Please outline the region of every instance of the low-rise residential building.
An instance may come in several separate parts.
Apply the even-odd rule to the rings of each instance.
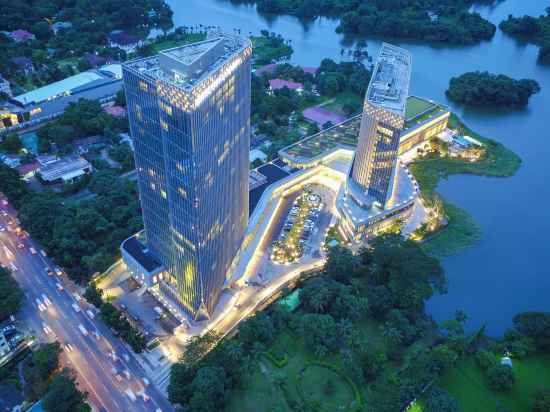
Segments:
[[[17,43],[24,42],[35,39],[35,35],[25,30],[21,29],[17,29],[17,30],[11,32],[9,36],[11,39]]]
[[[72,155],[55,160],[56,161],[40,167],[39,174],[42,181],[47,184],[64,183],[71,183],[92,171],[92,166],[87,160],[80,156]]]
[[[20,156],[12,155],[2,155],[1,157],[0,155],[0,160],[6,165],[11,168],[17,168],[21,163],[21,158]]]
[[[136,51],[139,46],[140,48],[143,44],[143,41],[139,37],[129,33],[119,30],[117,30],[110,33],[108,37],[110,47],[123,49],[127,53],[132,53]]]
[[[23,164],[17,167],[17,170],[19,174],[22,179],[27,180],[33,177],[40,168],[40,163],[36,162],[32,162],[32,163]]]
[[[291,90],[294,90],[300,93],[303,91],[303,84],[301,83],[286,80],[280,79],[272,79],[270,80],[269,81],[269,87],[271,91],[282,89],[286,87],[287,88]]]

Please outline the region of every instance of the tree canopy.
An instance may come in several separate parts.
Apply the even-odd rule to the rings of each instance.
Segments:
[[[64,369],[62,372],[55,376],[49,385],[47,390],[42,400],[42,406],[46,412],[90,412],[91,410],[90,406],[86,403],[87,394],[83,393],[78,390],[74,374],[68,369]]]
[[[17,312],[21,306],[24,298],[24,294],[17,283],[12,277],[9,271],[1,267],[0,268],[0,322],[6,319]]]
[[[445,92],[448,98],[459,103],[472,106],[488,106],[521,107],[526,106],[530,97],[534,94],[540,92],[540,86],[535,80],[527,79],[516,80],[502,74],[497,75],[486,72],[469,72],[456,77],[451,78],[448,90]]]
[[[522,17],[514,17],[511,15],[505,20],[500,23],[499,28],[504,32],[519,39],[528,41],[539,45],[538,62],[545,64],[550,64],[550,6],[546,10],[546,15],[542,15],[538,17],[534,17],[526,15]]]
[[[489,39],[495,34],[496,27],[477,13],[469,11],[470,5],[480,1],[472,0],[375,0],[366,2],[361,0],[249,0],[257,4],[258,12],[270,14],[289,14],[309,19],[321,16],[340,18],[340,24],[336,31],[340,32],[367,35],[371,34],[401,38],[461,44],[467,44]]]

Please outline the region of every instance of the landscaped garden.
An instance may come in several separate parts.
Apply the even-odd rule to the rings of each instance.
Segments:
[[[423,158],[415,160],[409,167],[420,187],[423,201],[429,208],[441,200],[436,190],[440,179],[445,179],[454,174],[470,174],[494,177],[508,177],[514,175],[521,165],[521,159],[514,153],[495,141],[479,135],[460,122],[456,116],[452,115],[449,122],[449,128],[459,130],[481,142],[486,150],[481,160],[473,162],[466,160],[447,156],[443,157],[437,154],[430,154]],[[432,256],[441,257],[450,255],[477,242],[482,234],[480,228],[467,212],[456,206],[443,201],[444,216],[448,223],[434,234],[427,237],[423,244],[426,251]]]

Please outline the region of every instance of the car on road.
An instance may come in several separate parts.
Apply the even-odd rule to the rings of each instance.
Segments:
[[[48,297],[46,297],[48,296],[44,294],[40,295],[42,296],[44,303],[46,306],[50,306],[52,303]]]
[[[96,318],[95,317],[95,314],[90,310],[86,310],[87,315],[92,319]]]
[[[55,268],[55,272],[58,276],[62,276],[63,275],[63,271],[58,267]]]
[[[39,310],[41,312],[46,310],[46,308],[42,302],[37,298],[35,300]]]
[[[64,287],[60,284],[62,283],[56,282],[56,286],[59,291],[63,291],[64,289]]]
[[[64,347],[67,352],[71,352],[74,351],[74,347],[69,343],[66,343],[64,346]]]
[[[45,271],[48,275],[49,276],[51,276],[55,273],[48,267],[47,267],[44,269]]]
[[[45,251],[44,250],[40,250],[41,255],[44,257],[48,256],[47,255]]]
[[[43,329],[45,334],[48,335],[51,333],[52,333],[52,329],[44,322],[41,324],[43,325]]]
[[[84,336],[88,336],[89,334],[86,328],[81,324],[80,323],[78,327],[81,332]]]
[[[30,247],[29,250],[32,255],[36,255],[37,253],[36,249],[35,249],[32,247]]]
[[[0,226],[0,232],[4,232],[6,229],[4,226]]]
[[[26,246],[22,243],[18,243],[17,246],[18,249],[24,249],[25,247]]]
[[[10,267],[12,271],[17,271],[18,269],[18,267],[12,262],[10,262]]]
[[[134,402],[135,402],[137,398],[136,397],[133,391],[129,388],[127,388],[125,392],[126,392],[127,396]]]
[[[77,305],[79,304],[73,303],[72,306],[73,308],[77,313],[81,311],[81,308]]]
[[[81,296],[77,293],[75,292],[72,294],[76,301],[79,302],[81,301]]]

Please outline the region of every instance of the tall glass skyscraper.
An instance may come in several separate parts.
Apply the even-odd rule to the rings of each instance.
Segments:
[[[384,43],[380,51],[364,101],[363,112],[355,157],[351,172],[353,182],[384,209],[392,196],[395,182],[400,136],[405,124],[405,110],[410,79],[411,63],[411,57],[408,51],[389,44]]]
[[[157,56],[131,61],[123,65],[123,76],[127,100],[130,129],[134,141],[135,157],[148,250],[162,263],[166,270],[159,284],[160,291],[176,302],[196,320],[210,317],[218,300],[230,267],[242,243],[248,219],[248,190],[250,126],[251,76],[250,58],[251,46],[249,39],[226,34],[216,34],[203,41],[163,51]]]
[[[405,124],[405,114],[409,88],[412,60],[408,51],[384,42],[379,53],[365,97],[357,148],[346,182],[344,191],[337,201],[337,207],[340,212],[342,229],[350,239],[359,240],[368,238],[378,230],[410,215],[416,195],[416,190],[413,183],[403,165],[398,160],[400,137]]]

